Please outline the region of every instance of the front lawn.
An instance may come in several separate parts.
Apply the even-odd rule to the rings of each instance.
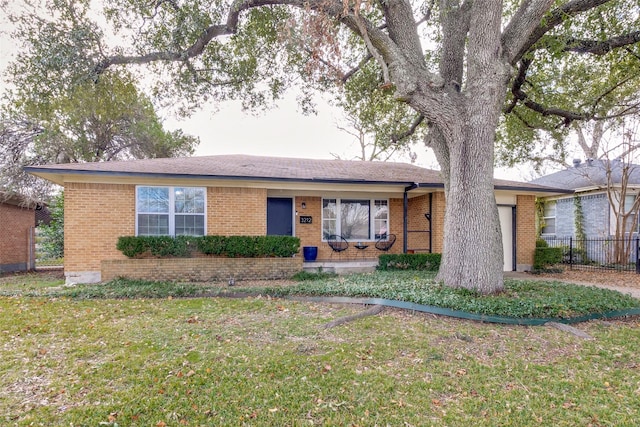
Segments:
[[[353,426],[506,426],[635,425],[640,417],[640,373],[638,359],[640,320],[596,321],[579,324],[594,340],[585,340],[552,328],[509,326],[466,321],[391,309],[332,329],[322,328],[328,322],[363,310],[360,306],[306,303],[263,297],[240,298],[75,299],[54,297],[3,296],[0,305],[0,425],[15,426]]]

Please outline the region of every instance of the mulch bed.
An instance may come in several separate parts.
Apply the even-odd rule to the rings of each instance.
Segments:
[[[640,275],[633,272],[596,271],[594,270],[587,271],[583,270],[566,270],[561,273],[548,273],[532,275],[532,277],[536,276],[547,279],[555,279],[568,282],[577,283],[589,283],[619,287],[640,289]]]

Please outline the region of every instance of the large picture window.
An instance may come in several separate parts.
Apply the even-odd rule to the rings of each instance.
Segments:
[[[388,200],[350,199],[323,199],[322,222],[322,227],[323,239],[327,238],[331,235],[341,235],[346,239],[352,241],[364,241],[382,238],[385,238],[387,234],[389,214],[388,213]]]
[[[205,234],[205,207],[206,189],[196,187],[167,187],[139,186],[136,190],[136,235],[189,235],[200,236]]]

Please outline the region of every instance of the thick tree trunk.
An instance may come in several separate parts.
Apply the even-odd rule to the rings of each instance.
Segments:
[[[450,162],[448,170],[448,183],[445,187],[446,202],[444,228],[443,256],[438,279],[448,286],[472,289],[484,294],[499,292],[503,289],[503,249],[501,232],[493,185],[493,157],[487,154],[493,152],[493,139],[488,139],[485,133],[468,126],[467,141],[461,141],[450,148]]]

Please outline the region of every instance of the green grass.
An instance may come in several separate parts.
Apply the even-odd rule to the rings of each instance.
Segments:
[[[321,327],[331,320],[359,312],[363,307],[296,302],[262,297],[239,299],[204,298],[182,299],[107,299],[95,300],[14,296],[0,298],[0,425],[133,426],[346,426],[350,425],[483,426],[633,426],[640,419],[639,320],[586,322],[578,326],[596,339],[587,341],[552,328],[506,326],[473,322],[387,309],[380,314],[328,330]]]
[[[64,284],[64,279],[61,271],[56,273],[31,273],[4,275],[0,275],[0,295],[22,295],[24,294],[37,295],[41,293],[49,293],[60,287]]]

